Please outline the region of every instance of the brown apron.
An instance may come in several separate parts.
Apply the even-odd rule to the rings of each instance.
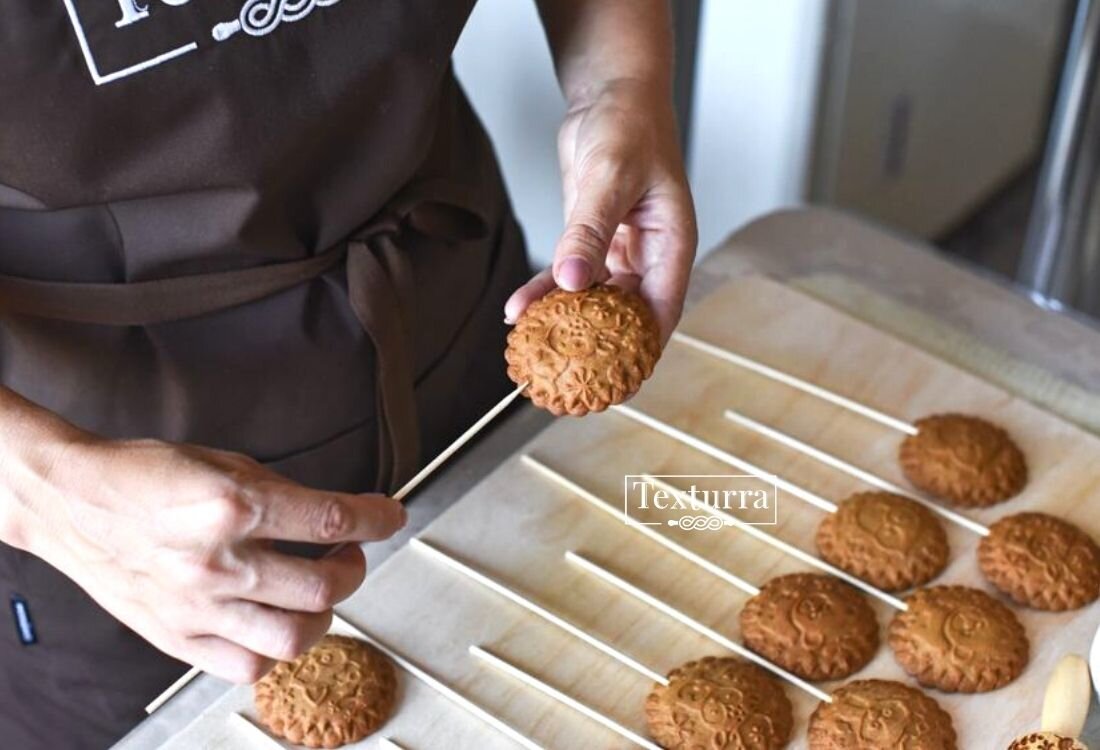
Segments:
[[[154,437],[246,452],[286,475],[313,486],[352,491],[393,490],[508,388],[500,361],[503,301],[527,275],[521,235],[509,209],[490,145],[451,73],[448,57],[472,3],[417,0],[228,0],[139,6],[129,0],[17,0],[0,10],[0,305],[0,382],[81,426],[109,437]],[[186,668],[156,651],[110,616],[60,573],[33,557],[0,544],[0,589],[13,603],[14,622],[0,636],[0,745],[20,748],[105,747],[141,719],[141,708]]]

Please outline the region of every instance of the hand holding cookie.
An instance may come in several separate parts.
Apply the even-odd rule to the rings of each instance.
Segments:
[[[652,310],[663,346],[679,321],[697,243],[697,232],[693,205],[676,136],[676,123],[667,90],[634,80],[617,79],[599,87],[585,87],[584,95],[574,101],[560,131],[558,142],[566,219],[566,226],[555,249],[553,264],[514,293],[505,306],[505,320],[516,321],[529,305],[556,287],[576,292],[607,280],[638,283],[638,292]]]

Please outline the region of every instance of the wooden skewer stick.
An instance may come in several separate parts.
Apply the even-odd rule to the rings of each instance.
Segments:
[[[497,416],[522,394],[528,384],[524,383],[507,395],[431,461],[394,493],[393,498],[401,501]],[[201,673],[200,668],[192,667],[145,707],[146,714],[151,714],[163,705]],[[327,552],[326,556],[336,554],[347,546],[347,542],[336,545]]]
[[[465,445],[471,439],[522,394],[529,384],[525,383],[519,386],[488,411],[446,448],[394,493],[393,498],[401,501],[432,473]]]
[[[545,750],[543,747],[471,700],[467,698],[388,646],[338,615],[334,615],[333,621],[348,629],[381,651],[400,667],[441,695],[529,750]]]
[[[187,672],[182,675],[160,694],[149,703],[144,709],[147,715],[155,712],[191,681],[201,673],[200,669],[196,667],[191,667]]]
[[[833,702],[831,696],[799,677],[755,653],[741,644],[721,634],[661,600],[575,552],[570,550],[565,553],[566,559],[637,599],[676,620],[719,645],[760,666],[808,693],[816,699],[826,702]]]
[[[255,725],[251,720],[239,713],[234,712],[229,715],[229,720],[237,726],[253,740],[270,749],[285,750],[285,746],[280,742]]]
[[[909,607],[901,599],[879,589],[842,569],[831,564],[767,533],[754,526],[743,521],[733,514],[706,504],[699,504],[699,510],[724,521],[744,532],[802,561],[840,579],[861,590],[879,599],[888,605],[900,611],[906,611]],[[671,494],[690,497],[685,491],[649,474],[641,474],[642,479]]]
[[[672,339],[716,357],[841,407],[908,435],[917,435],[918,429],[914,425],[887,414],[879,410],[835,393],[817,385],[744,356],[680,332],[673,332]]]
[[[710,561],[649,527],[629,518],[623,518],[619,510],[613,507],[591,492],[528,454],[523,454],[520,460],[552,481],[584,500],[593,507],[619,519],[624,520],[627,527],[663,546],[676,554],[737,588],[751,596],[755,596],[761,592],[758,587]]]
[[[468,650],[473,656],[557,701],[595,721],[638,746],[650,750],[661,750],[660,746],[630,730],[609,717],[580,701],[548,684],[504,659],[479,646],[471,645]]]
[[[963,515],[916,495],[896,484],[856,466],[777,429],[757,421],[732,409],[727,409],[724,413],[725,417],[736,424],[790,448],[849,475],[879,489],[906,497],[923,505],[931,511],[964,528],[982,536],[988,536],[990,532],[987,527]]]
[[[667,686],[668,681],[666,677],[580,628],[562,617],[534,602],[484,573],[452,557],[433,545],[419,538],[412,538],[409,545],[425,552],[448,567],[502,596],[544,620],[558,627],[651,680]]]
[[[619,405],[610,408],[621,414],[682,443],[719,461],[771,483],[817,507],[828,512],[835,513],[837,509],[836,504],[822,497],[778,477],[749,462],[715,446],[710,443],[629,406]]]

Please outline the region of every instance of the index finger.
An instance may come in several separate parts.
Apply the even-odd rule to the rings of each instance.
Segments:
[[[254,486],[255,497],[251,499],[258,511],[259,519],[248,536],[263,539],[331,544],[342,542],[376,541],[388,538],[405,525],[407,514],[400,502],[379,494],[355,494],[321,491],[288,483],[263,481]]]

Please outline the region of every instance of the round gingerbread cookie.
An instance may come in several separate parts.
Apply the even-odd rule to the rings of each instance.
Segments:
[[[832,692],[833,703],[820,703],[811,716],[808,731],[808,742],[810,750],[952,750],[957,748],[956,737],[951,718],[935,701],[921,691],[898,682],[871,679],[851,682]]]
[[[889,626],[888,640],[899,664],[922,684],[950,692],[985,692],[1004,686],[1018,677],[1029,660],[1029,644],[1023,627],[1009,608],[981,590],[955,585],[932,587],[916,591],[905,599],[909,610],[897,614]]]
[[[1075,739],[1062,736],[1049,732],[1036,732],[1016,739],[1006,750],[1089,750],[1087,746]]]
[[[565,414],[580,416],[623,402],[635,393],[652,372],[661,352],[658,326],[648,306],[639,295],[611,285],[598,285],[580,292],[555,290],[530,305],[509,333],[505,357],[508,364],[508,375],[516,384],[529,383],[525,393],[534,404],[559,416]]]
[[[397,685],[395,669],[389,659],[371,645],[356,639],[340,636],[329,635],[293,662],[281,662],[254,686],[254,700],[262,723],[275,735],[296,744],[314,748],[334,748],[361,740],[381,727],[391,715],[395,706]]]
[[[776,577],[767,582],[759,593],[747,602],[739,616],[744,644],[754,651],[791,672],[807,680],[822,680],[843,678],[857,671],[869,662],[877,650],[879,642],[878,623],[874,612],[863,596],[850,586],[832,577],[818,574],[798,573]]]
[[[828,516],[818,527],[815,541],[821,556],[830,563],[885,591],[901,591],[926,583],[936,577],[947,564],[949,552],[947,536],[942,524],[930,510],[909,498],[886,492],[866,492],[853,495],[839,504],[837,512]]]
[[[1004,429],[979,418],[958,414],[932,415],[917,421],[918,434],[905,438],[899,449],[899,460],[903,471],[911,483],[921,490],[966,507],[985,507],[1007,500],[1021,491],[1027,482],[1028,474],[1025,457]]]
[[[793,727],[792,705],[779,684],[763,670],[755,665],[732,657],[706,657],[675,668],[668,676],[669,685],[655,685],[647,698],[645,708],[649,732],[656,741],[669,750],[695,750],[699,748],[722,748],[726,750],[773,750],[787,746]]]
[[[990,527],[990,534],[982,539],[978,548],[979,565],[984,575],[991,583],[1018,603],[1043,610],[1060,611],[1083,607],[1100,597],[1100,548],[1089,535],[1074,525],[1052,516],[1040,513],[1020,513],[999,520]]]

